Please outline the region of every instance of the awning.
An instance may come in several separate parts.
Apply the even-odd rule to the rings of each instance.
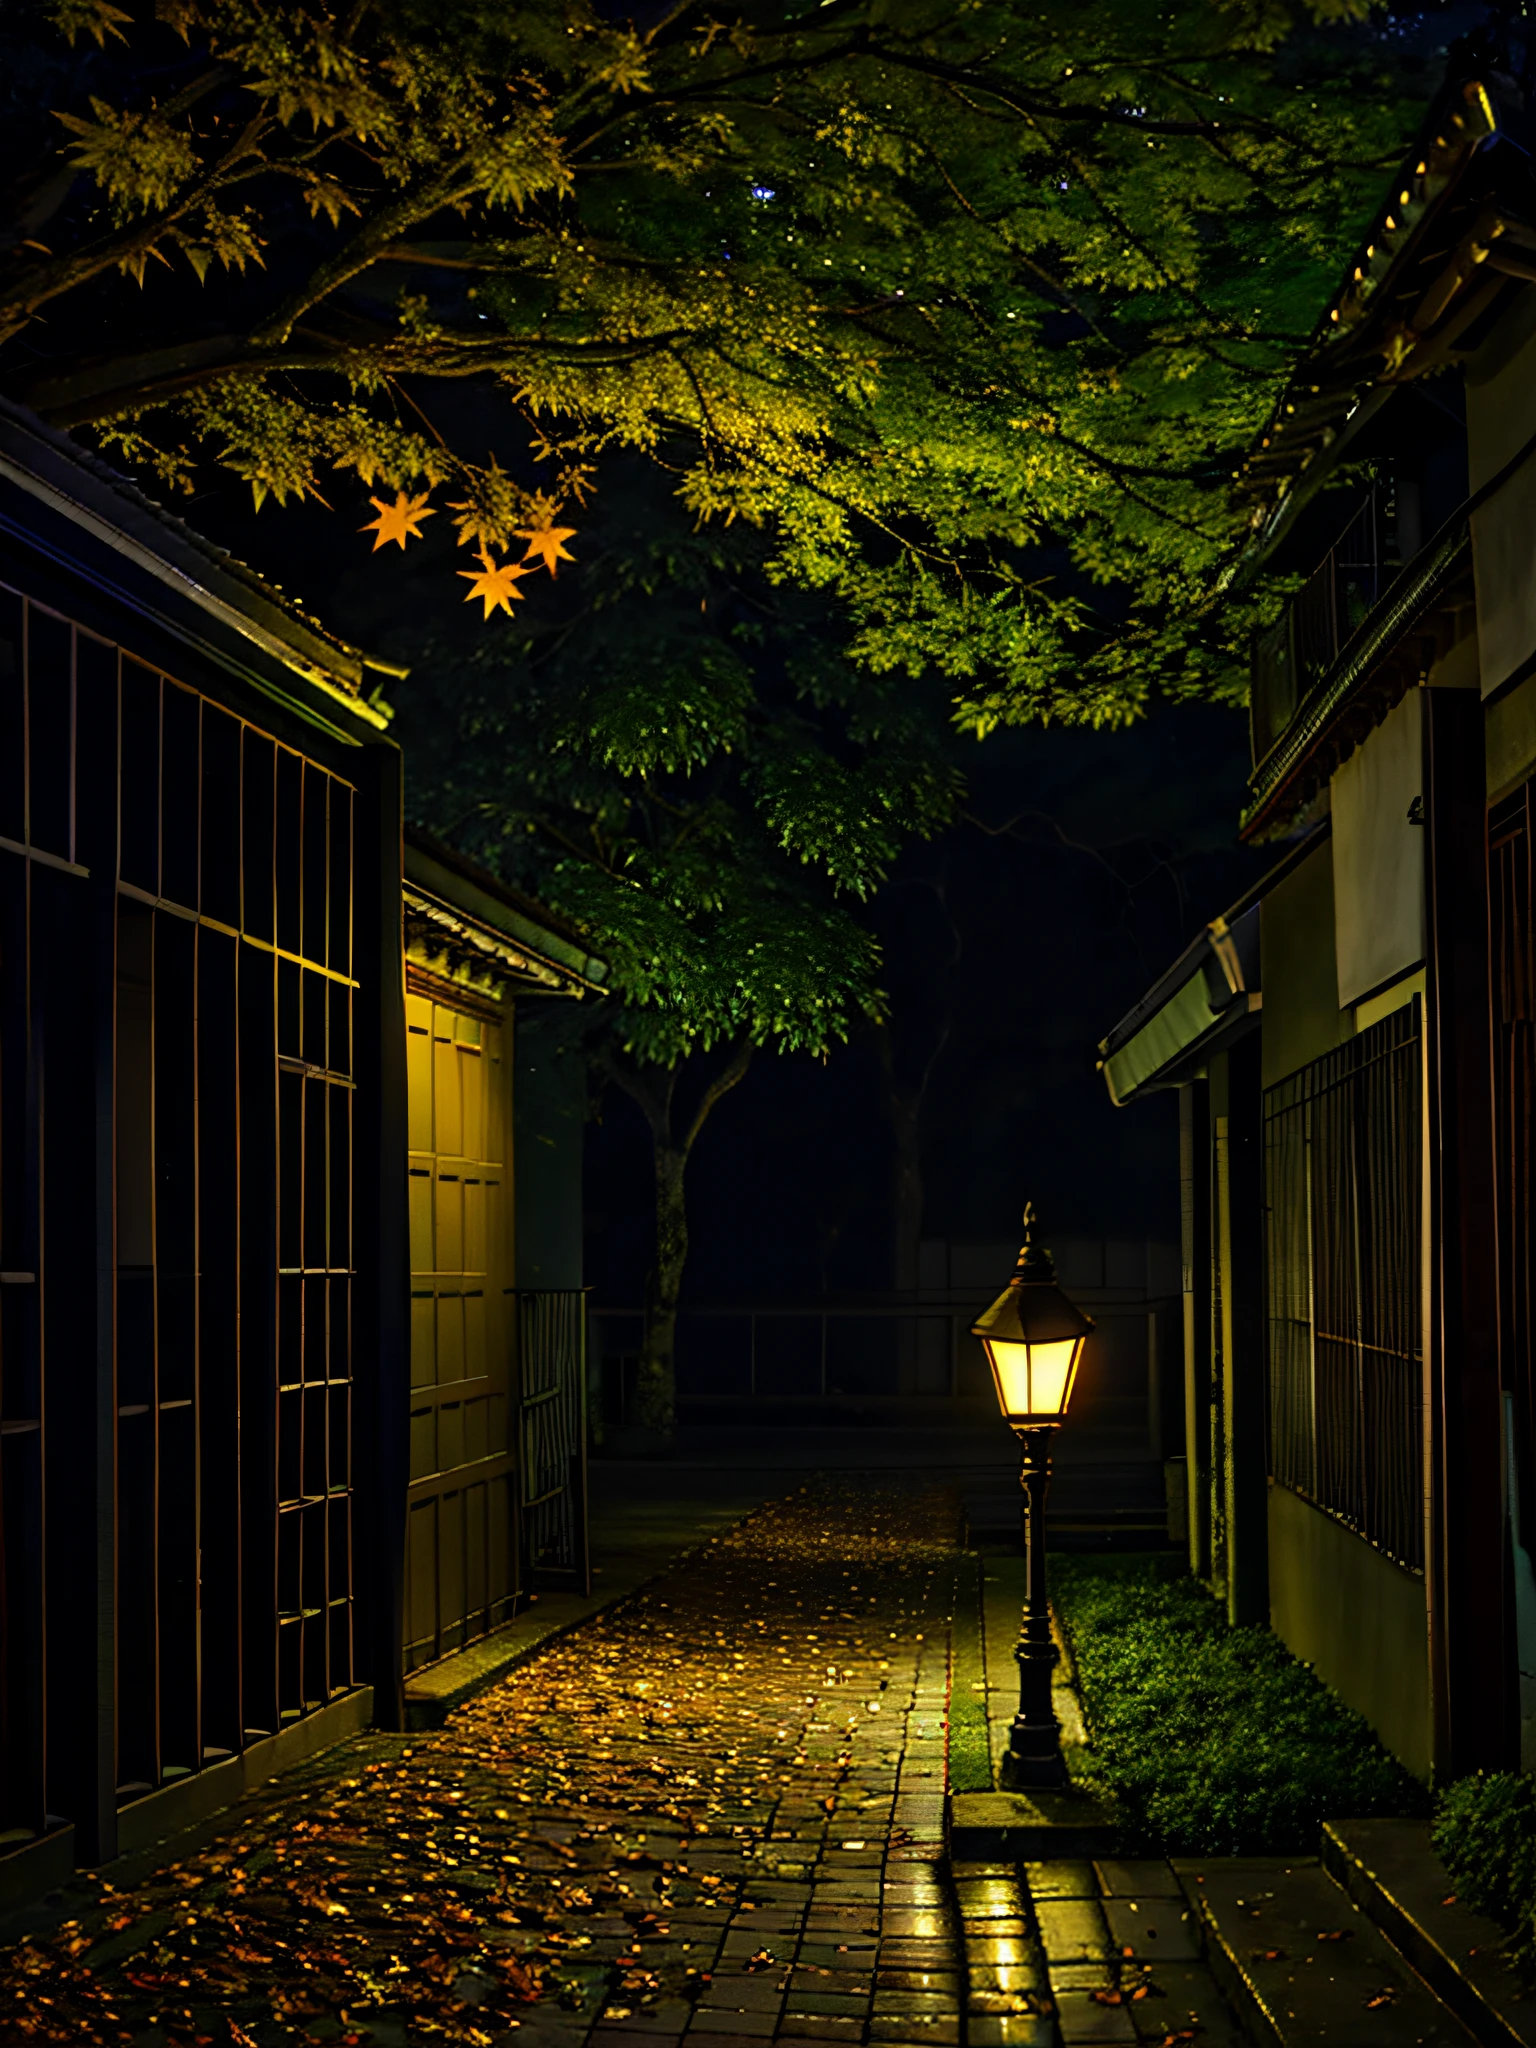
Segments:
[[[1326,817],[1291,847],[1285,857],[1226,912],[1207,925],[1149,991],[1100,1043],[1098,1066],[1117,1107],[1155,1090],[1178,1086],[1194,1078],[1210,1057],[1258,1026],[1262,1004],[1260,965],[1260,906],[1264,896],[1299,865],[1331,830]]]

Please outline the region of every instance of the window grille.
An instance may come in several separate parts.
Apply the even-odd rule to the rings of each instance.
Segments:
[[[124,655],[120,680],[122,811],[118,903],[118,1534],[119,1794],[128,1798],[216,1760],[311,1713],[353,1685],[351,1530],[353,982],[351,948],[354,790],[343,780],[206,699]]]
[[[78,1309],[76,1191],[57,1176],[45,1192],[41,1147],[44,1112],[65,1130],[91,1103],[65,976],[44,971],[44,933],[62,946],[78,935],[84,907],[83,871],[76,863],[76,639],[68,622],[0,586],[0,1854],[42,1833],[62,1800],[61,1741],[49,1739],[49,1709],[57,1719],[68,1702],[62,1681],[49,1686],[46,1594],[50,1571],[59,1574],[67,1542],[59,1511],[58,1461],[69,1445],[68,1400],[50,1401],[46,1360],[89,1354],[92,1324]],[[66,1276],[44,1306],[44,1273]]]
[[[50,1812],[78,1819],[99,1761],[124,1803],[203,1770],[353,1686],[351,1514],[354,789],[345,779],[101,638],[0,586],[0,1848],[41,1830]],[[95,1584],[91,1400],[115,1483],[114,1737],[98,1756],[81,1641],[93,1635],[78,1588]],[[77,1171],[97,1142],[96,1058],[106,1045],[115,1118],[105,1220],[93,1181]],[[115,1271],[104,1335],[81,1241],[97,1228]],[[107,984],[98,1013],[88,970],[100,956]]]
[[[587,1337],[586,1300],[581,1290],[519,1290],[517,1294],[520,1380],[523,1542],[529,1574],[568,1577],[585,1591],[588,1577],[585,1484]]]
[[[1424,1564],[1421,1248],[1421,1019],[1417,999],[1265,1093],[1266,1220],[1270,1475],[1337,1517],[1399,1562],[1417,1572]]]
[[[1373,485],[1333,547],[1300,588],[1277,624],[1255,641],[1250,688],[1250,720],[1253,761],[1259,763],[1282,736],[1308,692],[1326,675],[1385,589],[1397,566],[1389,557],[1390,515],[1388,494]]]

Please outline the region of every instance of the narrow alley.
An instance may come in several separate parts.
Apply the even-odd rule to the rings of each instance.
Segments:
[[[963,2002],[951,1908],[941,1872],[949,1622],[959,1558],[955,1499],[848,1481],[805,1489],[727,1532],[619,1608],[556,1644],[427,1736],[362,1735],[248,1801],[230,1832],[131,1889],[77,1879],[67,1921],[29,1936],[1,1961],[3,2039],[77,2043],[198,2044],[510,2042],[574,2048],[594,2033],[616,2045],[679,2039],[934,2042],[955,2048]]]

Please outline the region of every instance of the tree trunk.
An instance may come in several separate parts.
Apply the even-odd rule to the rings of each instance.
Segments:
[[[685,1180],[688,1151],[656,1138],[654,1149],[656,1220],[656,1253],[648,1284],[637,1394],[637,1415],[641,1427],[670,1441],[675,1420],[675,1348],[677,1309],[688,1252],[688,1228]]]
[[[611,1078],[637,1103],[651,1131],[654,1165],[656,1248],[646,1292],[636,1407],[639,1430],[660,1449],[670,1448],[675,1424],[675,1349],[678,1307],[688,1254],[686,1171],[696,1140],[715,1105],[745,1077],[754,1048],[748,1042],[737,1047],[724,1068],[706,1085],[690,1121],[680,1136],[673,1130],[678,1069],[638,1069],[616,1062],[609,1068]]]
[[[893,1138],[893,1283],[898,1290],[911,1291],[919,1286],[920,1254],[924,1201],[921,1140],[922,1092],[901,1088],[892,1082],[887,1103]]]

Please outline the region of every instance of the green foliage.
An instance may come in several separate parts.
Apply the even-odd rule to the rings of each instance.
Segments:
[[[876,675],[942,676],[969,731],[1034,717],[1111,725],[1137,716],[1155,690],[1240,701],[1246,621],[1211,599],[1243,531],[1225,486],[1314,320],[1414,118],[1390,37],[1361,28],[1365,0],[1098,0],[741,1],[724,17],[672,6],[637,30],[590,0],[389,0],[336,13],[312,0],[165,0],[127,12],[97,0],[19,0],[0,36],[0,76],[14,79],[0,144],[22,176],[0,284],[0,373],[13,393],[68,426],[93,426],[166,480],[211,457],[275,500],[323,492],[335,467],[397,490],[444,487],[465,545],[502,550],[559,515],[576,524],[604,450],[692,447],[675,485],[690,515],[754,523],[767,539],[766,575],[823,593],[852,623],[841,654]],[[496,396],[524,452],[498,472],[479,442],[438,421],[439,396],[471,382]],[[780,843],[818,862],[833,844],[791,748],[778,767]],[[873,821],[890,793],[872,783],[847,799]]]
[[[604,1008],[604,1029],[639,1063],[670,1068],[694,1051],[742,1042],[820,1055],[883,1012],[877,944],[850,905],[879,884],[905,839],[948,822],[959,781],[946,762],[942,693],[874,680],[843,657],[826,607],[769,583],[755,533],[693,533],[657,470],[632,462],[615,469],[585,535],[594,569],[582,580],[564,572],[539,614],[530,605],[492,635],[442,628],[397,644],[412,659],[413,681],[396,690],[415,815],[591,931],[621,1002]]]
[[[1423,1790],[1379,1744],[1368,1726],[1264,1627],[1232,1628],[1207,1590],[1164,1558],[1057,1559],[1051,1562],[1053,1599],[1067,1626],[1079,1673],[1093,1743],[1084,1773],[1118,1803],[1137,1835],[1158,1852],[1223,1855],[1313,1849],[1326,1817],[1418,1813],[1427,1802]]]
[[[1451,1784],[1436,1802],[1432,1837],[1434,1849],[1450,1874],[1460,1903],[1499,1922],[1517,1936],[1515,1953],[1528,1969],[1536,1962],[1536,1781],[1507,1772],[1479,1773]]]

